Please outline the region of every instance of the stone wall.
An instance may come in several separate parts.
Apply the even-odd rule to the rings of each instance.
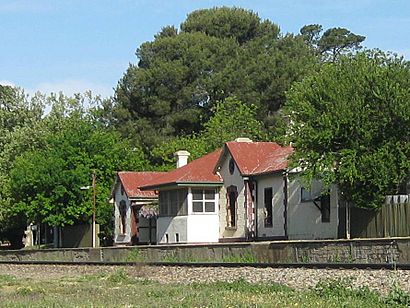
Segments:
[[[338,263],[395,263],[410,264],[410,237],[404,238],[353,240],[298,241],[253,242],[241,243],[225,243],[205,245],[168,245],[121,247],[91,248],[34,250],[26,250],[0,251],[0,261],[11,260],[33,261],[37,260],[56,261],[117,261],[140,262],[146,261],[191,262],[253,262],[276,263],[325,263],[329,262]]]

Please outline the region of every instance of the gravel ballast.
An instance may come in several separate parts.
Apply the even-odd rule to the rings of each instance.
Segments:
[[[410,293],[410,270],[359,270],[288,268],[254,268],[250,267],[232,268],[189,267],[167,266],[158,267],[152,266],[90,266],[68,265],[28,265],[0,264],[0,275],[12,275],[18,278],[27,278],[35,280],[54,279],[66,277],[73,277],[103,273],[110,273],[120,269],[124,270],[132,277],[157,281],[161,283],[185,283],[200,282],[233,281],[241,279],[251,282],[273,282],[283,284],[299,290],[315,286],[320,280],[331,279],[348,279],[354,287],[366,286],[382,294],[386,294],[396,285]]]

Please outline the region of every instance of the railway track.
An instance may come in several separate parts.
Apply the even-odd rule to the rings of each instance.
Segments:
[[[197,267],[222,268],[239,268],[243,267],[260,268],[300,268],[323,269],[379,269],[394,270],[398,269],[403,270],[410,270],[410,264],[396,263],[252,263],[230,262],[146,262],[124,261],[56,261],[20,260],[0,260],[0,264],[44,265],[68,265],[101,266],[152,266],[159,267],[163,266],[168,267],[188,267],[193,268]]]

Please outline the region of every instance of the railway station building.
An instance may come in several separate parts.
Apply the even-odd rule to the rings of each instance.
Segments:
[[[124,171],[118,172],[111,192],[111,197],[110,201],[114,208],[114,245],[134,245],[140,243],[156,243],[156,220],[158,213],[157,209],[158,197],[158,192],[150,190],[141,191],[139,187],[163,175],[163,172],[135,172]]]
[[[175,153],[177,160],[177,168],[169,172],[153,176],[138,187],[139,192],[151,192],[151,200],[158,199],[158,210],[156,222],[156,242],[160,244],[183,243],[203,243],[284,239],[334,239],[338,237],[339,217],[339,209],[337,188],[333,187],[328,191],[324,192],[319,182],[315,183],[308,189],[303,187],[298,178],[298,171],[288,169],[288,159],[293,150],[291,147],[283,147],[273,142],[254,142],[246,138],[239,138],[234,141],[225,143],[222,148],[190,162],[188,151],[179,151]],[[121,222],[121,206],[116,200],[116,235],[117,239],[122,234],[128,240],[127,228],[120,230]]]

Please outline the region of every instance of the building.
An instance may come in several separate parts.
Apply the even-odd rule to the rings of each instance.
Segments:
[[[225,143],[224,147],[187,164],[189,153],[185,151],[177,151],[177,169],[161,175],[141,186],[141,190],[159,191],[159,215],[157,221],[157,243],[200,243],[234,241],[280,239],[329,239],[338,237],[338,205],[337,190],[335,186],[326,194],[322,192],[320,183],[313,183],[311,191],[304,188],[298,179],[297,172],[288,169],[288,157],[293,151],[291,147],[282,147],[273,142],[253,142],[246,138],[239,138],[234,141]]]
[[[158,199],[158,195],[155,191],[149,190],[141,191],[138,187],[154,180],[158,177],[163,175],[163,172],[118,172],[111,193],[111,202],[114,207],[115,222],[114,233],[114,245],[127,245],[141,243],[156,243],[156,226]]]

